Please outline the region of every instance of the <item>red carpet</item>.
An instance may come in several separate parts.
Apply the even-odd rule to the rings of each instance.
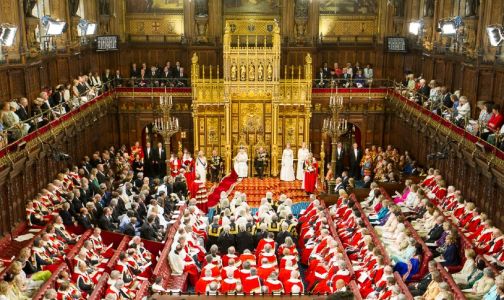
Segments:
[[[228,192],[234,183],[236,183],[238,179],[238,176],[236,172],[232,169],[231,173],[222,179],[218,186],[216,187],[208,197],[208,206],[209,208],[213,207],[219,203],[220,195],[222,191]]]
[[[301,186],[301,181],[286,182],[282,181],[278,178],[266,178],[262,180],[257,178],[246,178],[234,187],[234,190],[242,192],[247,195],[247,202],[251,207],[255,207],[259,206],[262,198],[264,198],[267,192],[273,192],[273,199],[277,199],[281,194],[285,194],[294,203],[307,201],[308,195]]]

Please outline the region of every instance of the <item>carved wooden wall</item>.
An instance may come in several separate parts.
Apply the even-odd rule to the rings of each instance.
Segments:
[[[68,122],[65,129],[54,135],[50,134],[45,138],[45,144],[38,143],[35,147],[27,146],[31,151],[24,151],[14,158],[8,160],[0,169],[0,236],[11,232],[19,222],[24,221],[26,202],[38,193],[64,168],[80,162],[85,155],[91,155],[94,151],[107,149],[118,142],[119,138],[116,119],[110,117],[109,111],[113,110],[115,106],[114,102],[110,100],[84,119],[76,123]],[[70,155],[71,160],[56,162],[52,156],[49,144],[61,151]],[[1,160],[5,163],[5,155]]]
[[[428,81],[433,78],[440,84],[446,85],[451,91],[460,90],[462,94],[467,96],[471,103],[473,109],[472,113],[475,118],[479,113],[476,109],[476,102],[481,100],[504,104],[504,66],[499,64],[491,65],[472,63],[464,61],[461,57],[441,55],[430,55],[415,52],[406,55],[400,54],[385,54],[385,60],[384,77],[400,81],[404,80],[404,75],[406,71],[412,71],[417,76],[421,75]]]
[[[448,185],[452,185],[461,190],[464,198],[473,202],[494,221],[495,225],[504,228],[504,184],[504,167],[496,161],[490,163],[488,156],[477,149],[466,147],[466,145],[475,146],[471,143],[467,144],[462,140],[447,136],[433,123],[426,123],[416,118],[400,112],[400,107],[392,108],[387,105],[387,114],[384,139],[386,143],[393,144],[402,151],[409,151],[419,164],[428,168],[431,167],[440,169]],[[448,158],[444,160],[433,160],[427,159],[427,155],[441,150],[451,139],[457,142],[450,145]]]

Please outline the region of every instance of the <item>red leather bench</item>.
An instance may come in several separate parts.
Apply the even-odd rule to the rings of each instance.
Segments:
[[[44,295],[45,292],[49,289],[54,288],[52,289],[57,289],[56,284],[56,282],[58,278],[60,273],[65,270],[68,271],[68,267],[65,263],[61,263],[59,267],[57,268],[55,272],[52,273],[50,278],[43,284],[42,285],[32,298],[34,300],[36,300],[43,299]]]
[[[87,296],[89,300],[99,300],[105,298],[103,297],[108,287],[107,282],[109,278],[109,274],[108,273],[104,273],[100,278],[93,291],[91,295]]]
[[[106,266],[105,271],[105,272],[109,272],[113,269],[117,262],[119,258],[120,253],[126,250],[128,246],[128,243],[130,240],[129,236],[126,236],[118,234],[120,236],[122,236],[122,240],[118,245],[113,256],[110,259]]]
[[[411,233],[413,237],[421,246],[423,251],[423,255],[421,263],[421,265],[417,274],[413,275],[411,279],[413,282],[421,280],[428,272],[428,265],[429,261],[433,258],[433,254],[432,253],[423,240],[418,234],[411,224],[407,221],[405,221],[404,224],[409,230]]]
[[[466,299],[464,295],[451,276],[440,263],[436,263],[436,266],[438,270],[443,278],[443,279],[449,286],[453,294],[455,299],[460,300],[464,300]]]
[[[396,282],[400,288],[402,292],[406,297],[409,300],[413,300],[414,298],[410,292],[408,288],[401,277],[398,272],[394,272],[394,277],[396,280]]]
[[[92,229],[89,229],[81,235],[81,237],[79,240],[67,254],[65,258],[65,260],[69,268],[69,269],[73,271],[75,266],[74,267],[73,260],[74,258],[78,253],[81,249],[84,243],[89,237],[92,233]]]
[[[149,289],[150,284],[148,283],[150,282],[146,281],[144,282],[143,282],[136,293],[135,298],[133,299],[138,300],[142,300],[142,299],[150,294]]]

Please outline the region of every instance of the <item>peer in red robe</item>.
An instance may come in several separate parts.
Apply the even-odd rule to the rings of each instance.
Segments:
[[[212,276],[212,270],[208,268],[205,272],[204,276],[200,277],[196,283],[194,289],[195,293],[205,294],[206,293],[208,289],[207,290],[208,285],[212,282],[219,282],[220,280]]]
[[[236,292],[236,287],[240,280],[231,276],[227,278],[226,278],[223,280],[221,282],[220,292],[225,294],[228,293],[232,293]]]
[[[299,271],[295,271],[291,273],[291,278],[284,282],[283,282],[285,293],[289,294],[290,293],[304,293],[304,286],[302,282],[299,278]],[[293,288],[296,287],[298,288]]]
[[[264,281],[264,287],[265,285],[268,289],[268,293],[280,293],[284,292],[284,290],[283,285],[281,281],[277,279],[277,274],[278,273],[275,272],[271,273],[268,279]]]
[[[316,190],[317,181],[318,175],[318,164],[316,160],[310,154],[304,164],[304,188],[306,192],[311,194],[315,192]]]
[[[243,292],[247,294],[256,293],[261,293],[261,284],[259,276],[256,275],[255,269],[251,269],[250,276],[246,277],[243,281],[242,279]]]
[[[181,160],[176,157],[175,154],[172,154],[170,159],[169,162],[170,168],[170,172],[172,177],[176,177],[180,173],[181,165],[182,165]]]

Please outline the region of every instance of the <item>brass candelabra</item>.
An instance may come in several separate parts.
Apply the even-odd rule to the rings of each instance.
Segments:
[[[179,119],[171,116],[171,110],[173,106],[173,99],[171,95],[167,96],[160,96],[160,108],[162,112],[162,116],[154,119],[153,124],[153,132],[160,134],[163,138],[167,155],[166,164],[167,174],[170,174],[170,169],[169,158],[171,154],[171,137],[180,131]]]
[[[325,119],[322,128],[322,132],[330,136],[332,149],[331,156],[331,168],[335,177],[336,174],[337,152],[337,144],[340,137],[345,134],[348,130],[348,124],[346,119],[340,118],[339,114],[342,110],[344,106],[344,100],[343,96],[338,96],[332,95],[330,97],[329,106],[331,113],[331,117]]]

